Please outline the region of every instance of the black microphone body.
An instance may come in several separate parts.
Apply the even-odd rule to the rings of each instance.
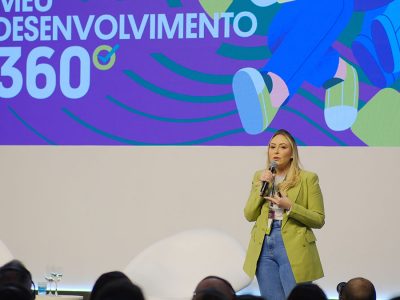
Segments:
[[[263,180],[262,185],[260,192],[260,196],[263,197],[264,197],[265,192],[267,191],[269,186],[269,182],[268,181],[264,181]],[[276,168],[277,164],[276,161],[272,161],[268,170],[272,172],[274,175],[276,172]]]

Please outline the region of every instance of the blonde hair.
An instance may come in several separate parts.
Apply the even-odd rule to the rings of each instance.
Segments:
[[[298,150],[296,142],[292,135],[287,131],[283,129],[278,129],[272,137],[268,145],[268,154],[269,152],[270,144],[272,139],[277,135],[281,135],[286,138],[289,144],[292,151],[292,157],[289,169],[283,182],[279,184],[279,190],[285,193],[291,188],[297,185],[300,179],[300,175],[301,167]],[[267,165],[270,166],[271,162],[270,163],[269,155],[267,155]]]

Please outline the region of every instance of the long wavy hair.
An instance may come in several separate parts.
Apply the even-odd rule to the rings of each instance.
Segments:
[[[300,178],[301,165],[299,157],[298,148],[295,140],[291,134],[287,130],[283,129],[278,129],[271,138],[268,145],[267,162],[267,166],[270,166],[271,162],[269,158],[269,152],[271,141],[275,136],[280,135],[284,136],[287,140],[290,146],[292,152],[292,156],[290,166],[285,178],[283,182],[279,184],[279,190],[285,193],[291,188],[295,186],[299,182]]]

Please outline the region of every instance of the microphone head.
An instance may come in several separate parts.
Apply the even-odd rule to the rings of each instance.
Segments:
[[[272,161],[271,161],[269,170],[273,173],[276,173],[277,162],[274,160]]]

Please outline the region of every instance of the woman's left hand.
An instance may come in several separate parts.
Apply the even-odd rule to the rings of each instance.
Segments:
[[[282,196],[276,195],[273,197],[263,197],[266,199],[277,205],[278,205],[278,207],[288,210],[290,210],[292,206],[292,204],[288,197],[286,196]]]

